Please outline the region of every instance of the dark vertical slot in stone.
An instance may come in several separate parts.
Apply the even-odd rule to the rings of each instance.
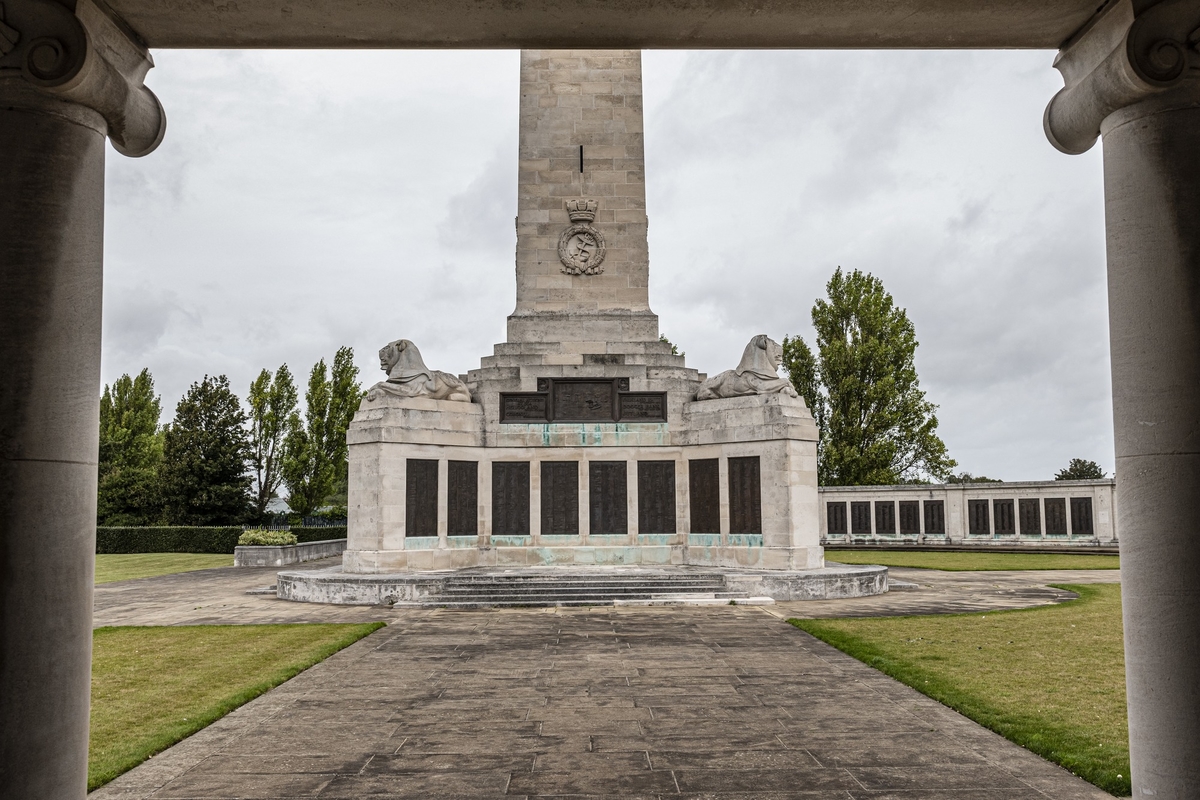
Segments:
[[[1067,535],[1066,498],[1048,498],[1044,500],[1045,512],[1045,532],[1047,536],[1059,535],[1063,536]]]
[[[675,462],[667,460],[638,461],[638,533],[676,533],[675,480]]]
[[[628,534],[627,478],[627,466],[625,461],[589,461],[589,504],[590,534]]]
[[[918,535],[920,532],[920,505],[919,501],[899,501],[899,526],[901,535]]]
[[[578,519],[579,511],[578,462],[558,462],[542,461],[541,466],[541,535],[579,535]]]
[[[1016,532],[1016,524],[1013,499],[998,499],[993,501],[994,531],[996,535],[1013,536]]]
[[[872,532],[871,519],[871,506],[870,502],[851,502],[851,533],[855,535],[870,535]]]
[[[946,531],[945,526],[944,505],[944,501],[938,500],[924,500],[925,534],[930,535],[945,535]]]
[[[759,456],[729,458],[730,534],[762,534],[761,511],[761,489]]]
[[[1039,500],[1035,499],[1020,499],[1018,503],[1019,521],[1019,533],[1023,536],[1041,536],[1041,516]]]
[[[989,512],[989,500],[968,500],[968,509],[969,535],[978,536],[985,536],[990,535]]]
[[[492,535],[530,535],[530,473],[529,462],[492,462]]]
[[[448,535],[478,535],[478,462],[450,460],[448,464]]]
[[[1092,497],[1076,497],[1070,499],[1071,521],[1071,531],[1073,535],[1084,536],[1092,536],[1094,529],[1093,524]]]
[[[829,535],[845,535],[847,532],[847,514],[845,502],[831,502],[827,504],[827,530]]]
[[[896,530],[895,523],[895,506],[893,501],[877,501],[874,503],[875,509],[876,534],[895,534]]]
[[[688,461],[691,528],[689,533],[720,533],[719,472],[719,459],[694,459]]]
[[[414,459],[407,459],[406,468],[406,502],[405,506],[406,522],[406,536],[413,537],[436,536],[438,519],[437,510],[438,478],[438,460]]]

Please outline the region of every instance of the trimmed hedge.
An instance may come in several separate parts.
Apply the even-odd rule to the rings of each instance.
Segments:
[[[241,527],[215,527],[166,526],[160,527],[97,527],[96,554],[154,553],[167,552],[232,554],[243,531]],[[290,531],[300,543],[346,538],[347,530],[345,526],[335,527],[292,527]]]
[[[296,536],[288,531],[278,530],[249,529],[243,532],[238,541],[238,546],[289,546],[298,544]]]
[[[232,554],[242,531],[242,527],[195,527],[174,526],[170,527],[97,527],[96,550],[97,554],[175,552],[192,553],[213,553]]]
[[[347,526],[325,527],[313,527],[291,526],[290,532],[296,535],[298,543],[339,539],[347,538]]]

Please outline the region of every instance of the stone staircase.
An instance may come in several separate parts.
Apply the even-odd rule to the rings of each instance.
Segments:
[[[724,575],[718,572],[608,571],[565,570],[559,571],[463,574],[447,578],[439,591],[424,600],[421,606],[463,609],[498,607],[560,607],[635,605],[700,605],[765,604],[773,602],[768,598],[749,598],[745,593],[728,590]]]

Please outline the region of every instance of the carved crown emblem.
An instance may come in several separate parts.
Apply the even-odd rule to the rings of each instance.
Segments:
[[[578,199],[565,201],[565,206],[572,224],[565,229],[560,236],[558,246],[558,253],[562,266],[562,272],[571,275],[595,275],[603,272],[602,264],[606,250],[603,234],[590,223],[594,221],[599,204],[597,200]]]
[[[590,222],[594,221],[599,201],[583,199],[578,200],[569,200],[565,203],[568,214],[571,221],[576,223],[583,222]]]

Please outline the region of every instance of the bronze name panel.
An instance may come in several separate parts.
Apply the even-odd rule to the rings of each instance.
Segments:
[[[667,422],[666,392],[629,392],[629,378],[603,379],[564,379],[538,378],[538,392],[522,392],[500,393],[500,423],[601,422]]]
[[[552,405],[554,421],[571,422],[614,421],[616,388],[613,380],[590,381],[551,381],[551,388]]]

